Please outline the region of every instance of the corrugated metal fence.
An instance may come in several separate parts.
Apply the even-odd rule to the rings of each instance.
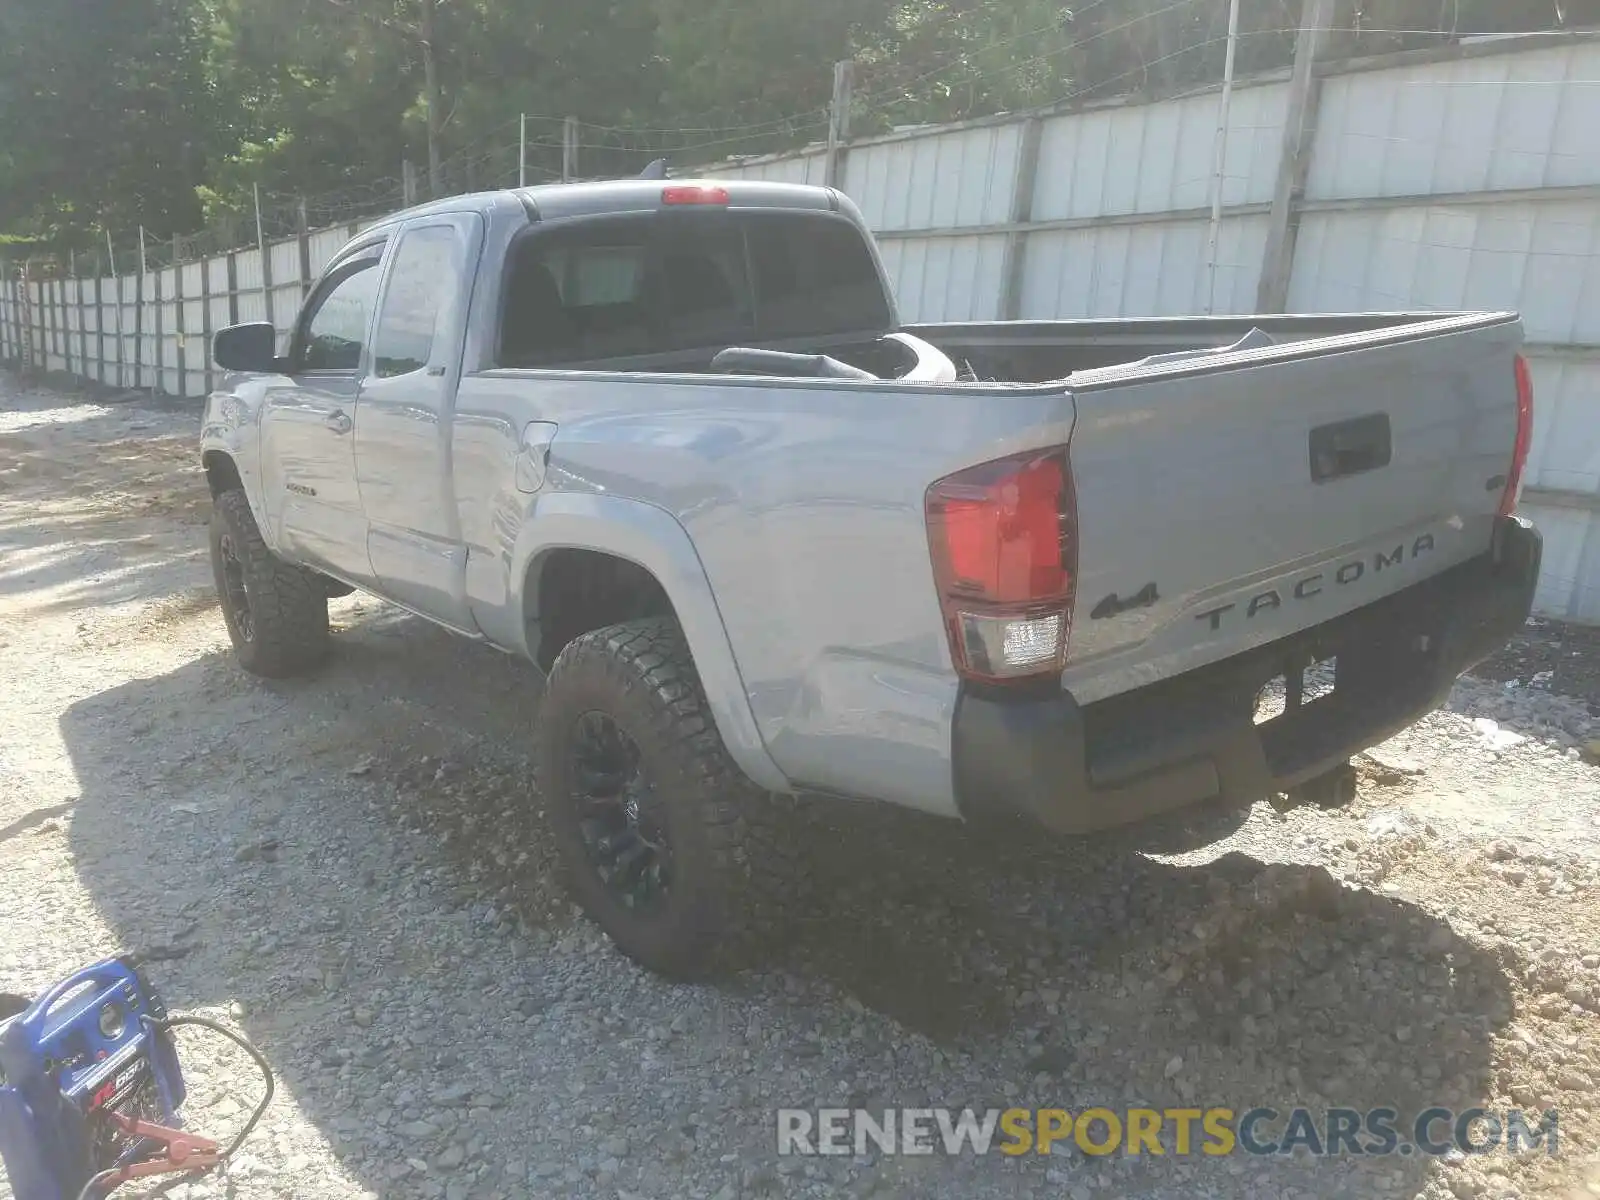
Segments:
[[[1244,81],[1234,92],[1221,185],[1222,215],[1214,260],[1208,236],[1218,102],[1214,92],[1151,103],[1125,101],[912,130],[848,143],[833,173],[878,233],[906,320],[1135,316],[1260,310],[1273,285],[1268,248],[1277,221],[1294,232],[1282,295],[1289,311],[1518,309],[1526,322],[1538,399],[1536,431],[1523,505],[1546,533],[1546,565],[1536,605],[1547,614],[1600,621],[1600,137],[1600,37],[1582,34],[1518,39],[1327,65],[1315,72],[1307,133],[1285,131],[1297,104],[1289,73]],[[20,358],[110,384],[198,396],[210,385],[206,345],[212,330],[235,321],[269,319],[287,329],[306,283],[355,229],[344,226],[269,245],[267,271],[254,248],[136,277],[34,282],[25,307],[14,284],[0,300],[0,358]],[[717,175],[822,183],[828,156],[819,149],[717,166]],[[1273,207],[1287,174],[1302,182],[1292,205]]]

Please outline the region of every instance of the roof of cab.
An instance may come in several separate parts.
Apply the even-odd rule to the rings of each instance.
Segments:
[[[398,212],[374,224],[370,230],[379,230],[418,217],[436,213],[487,209],[503,199],[515,198],[537,215],[535,219],[554,219],[625,212],[651,211],[662,207],[664,189],[699,186],[726,188],[732,207],[838,210],[838,195],[830,188],[813,185],[705,178],[650,180],[632,179],[543,185],[446,197]]]

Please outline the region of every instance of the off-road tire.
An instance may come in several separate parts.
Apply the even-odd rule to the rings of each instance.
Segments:
[[[728,756],[712,718],[685,640],[674,619],[655,616],[612,625],[579,636],[562,650],[550,671],[536,731],[537,778],[570,893],[622,952],[650,970],[674,979],[701,979],[730,965],[741,944],[740,934],[752,907],[742,901],[750,888],[746,825],[750,807],[762,799]],[[637,746],[639,770],[651,782],[653,802],[664,819],[671,856],[671,879],[661,912],[645,913],[630,907],[607,886],[591,857],[581,826],[582,791],[576,777],[575,748],[580,718],[596,711],[613,721]]]
[[[329,641],[326,592],[318,576],[286,562],[274,555],[264,542],[242,489],[222,491],[215,499],[210,530],[210,545],[215,583],[233,649],[241,666],[251,673],[275,679],[308,673],[326,657]]]

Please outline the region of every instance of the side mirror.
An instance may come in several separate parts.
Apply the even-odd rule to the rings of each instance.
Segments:
[[[277,370],[275,329],[269,322],[253,322],[226,327],[216,332],[213,341],[213,359],[218,367],[232,371],[265,373]]]

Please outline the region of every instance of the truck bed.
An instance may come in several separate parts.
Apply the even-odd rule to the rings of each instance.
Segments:
[[[555,424],[548,488],[636,498],[672,513],[688,532],[713,594],[765,745],[788,778],[823,791],[857,792],[869,776],[897,802],[949,811],[950,716],[959,690],[930,566],[924,499],[932,482],[976,464],[1039,447],[1067,447],[1076,501],[1076,604],[1062,685],[1079,703],[1092,704],[1249,652],[1374,603],[1488,551],[1517,430],[1514,360],[1521,326],[1508,314],[1203,319],[1169,322],[1047,322],[1019,326],[916,326],[911,332],[956,354],[990,354],[989,365],[1064,379],[933,383],[717,375],[673,370],[499,369],[463,379],[456,429],[456,479],[469,546],[469,576],[498,569],[504,452],[483,432],[535,418]],[[1272,344],[1214,354],[1258,326]],[[874,731],[869,713],[893,713],[894,729]]]

